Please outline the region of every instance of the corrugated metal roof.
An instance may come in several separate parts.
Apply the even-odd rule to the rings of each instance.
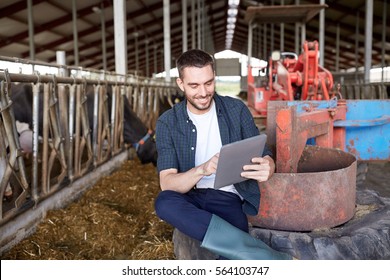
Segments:
[[[142,75],[147,75],[147,68],[150,76],[154,71],[163,71],[163,1],[159,0],[126,0],[127,27],[128,67],[129,71],[136,70],[136,41],[138,41],[138,67]],[[328,0],[325,12],[325,67],[330,70],[335,70],[336,36],[338,26],[340,29],[340,68],[345,69],[364,65],[364,38],[366,1]],[[55,63],[57,49],[66,51],[68,65],[75,65],[73,37],[72,1],[52,0],[33,0],[34,41],[35,45],[35,60]],[[78,38],[79,67],[102,69],[101,15],[99,11],[103,11],[106,31],[107,64],[109,71],[115,71],[113,1],[107,0],[88,0],[84,1],[76,1]],[[29,35],[27,1],[4,0],[0,1],[0,55],[26,59],[30,59]],[[194,9],[191,0],[187,0],[188,48],[192,47],[191,11],[195,11],[195,21],[198,17],[197,3],[203,3],[200,7],[201,29],[199,33],[195,29],[195,41],[197,46],[197,36],[200,32],[203,42],[200,46],[213,54],[225,49],[228,0],[207,1],[203,0],[194,0]],[[248,21],[244,17],[251,17],[251,11],[258,9],[267,10],[269,5],[280,5],[281,1],[258,1],[240,0],[231,50],[247,55]],[[381,64],[383,17],[383,12],[389,17],[390,5],[384,10],[385,1],[374,0],[372,59],[372,66]],[[182,4],[180,0],[170,0],[171,18],[171,38],[172,60],[178,57],[182,50]],[[267,53],[271,53],[271,45],[278,50],[280,42],[280,21],[288,22],[294,20],[294,7],[272,17],[272,25],[267,23]],[[306,39],[311,40],[319,40],[319,15],[315,14],[308,14],[306,9],[303,14],[306,24]],[[284,51],[295,51],[295,23],[285,23]],[[259,32],[254,35],[253,56],[264,59],[262,44],[263,37]],[[386,41],[384,47],[386,51],[385,63],[389,66],[390,56],[390,24],[385,24]],[[320,1],[301,1],[300,6],[318,5]],[[284,5],[295,5],[295,0],[284,0]],[[270,40],[272,33],[274,40]],[[146,67],[147,60],[150,65]],[[359,35],[355,36],[358,29]]]

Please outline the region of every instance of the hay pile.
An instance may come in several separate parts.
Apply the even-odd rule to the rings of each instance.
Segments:
[[[156,169],[152,164],[141,165],[137,158],[126,162],[121,169],[102,179],[85,193],[79,201],[73,203],[66,208],[49,212],[46,218],[38,227],[36,233],[21,242],[3,255],[2,259],[66,260],[70,259],[93,260],[130,259],[134,260],[147,259],[153,260],[174,259],[172,237],[173,228],[157,218],[154,212],[154,200],[160,189]]]

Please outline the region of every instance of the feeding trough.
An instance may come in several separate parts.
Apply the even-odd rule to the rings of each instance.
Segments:
[[[351,154],[337,149],[314,146],[306,146],[298,163],[298,173],[276,173],[266,182],[260,184],[261,195],[259,212],[257,216],[249,216],[249,220],[252,225],[263,228],[294,231],[310,231],[323,228],[331,228],[344,223],[351,219],[355,212],[356,190],[356,158]]]

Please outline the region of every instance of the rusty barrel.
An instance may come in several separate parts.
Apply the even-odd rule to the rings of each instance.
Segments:
[[[257,216],[249,216],[249,222],[254,226],[272,229],[292,231],[311,231],[316,229],[331,228],[344,223],[352,218],[355,211],[356,189],[356,170],[357,166],[356,159],[352,154],[336,149],[313,146],[306,146],[298,164],[298,173],[276,173],[266,182],[260,184],[261,195],[259,212]]]

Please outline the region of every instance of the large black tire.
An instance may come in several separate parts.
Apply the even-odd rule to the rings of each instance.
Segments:
[[[358,186],[363,184],[366,179],[368,171],[368,163],[366,162],[358,162],[357,164],[356,181],[356,185]]]
[[[335,228],[329,229],[321,229],[310,232],[296,232],[280,231],[253,227],[249,230],[251,235],[262,240],[274,249],[288,253],[299,259],[326,259],[330,260],[347,259],[390,259],[390,198],[380,197],[375,191],[369,190],[357,190],[357,204],[355,216],[351,220],[344,224]],[[215,259],[217,256],[200,247],[198,241],[194,240],[175,230],[174,235],[174,240],[175,254],[178,259]]]

